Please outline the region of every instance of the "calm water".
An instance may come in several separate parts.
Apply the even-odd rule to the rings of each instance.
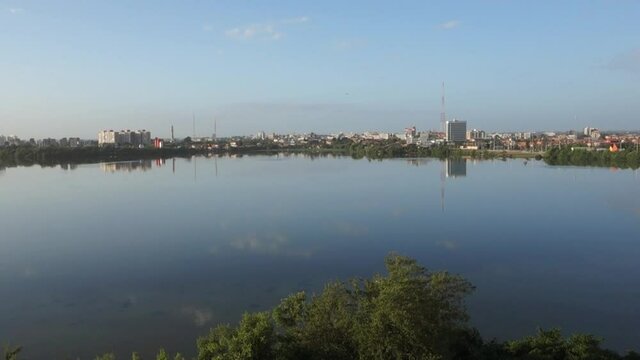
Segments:
[[[78,356],[85,358],[109,350],[150,352],[160,347],[194,353],[196,337],[218,322],[236,322],[243,310],[266,310],[286,294],[299,289],[314,290],[327,280],[369,275],[383,270],[383,258],[390,250],[412,256],[428,267],[463,274],[478,287],[468,303],[473,322],[484,335],[507,339],[533,333],[537,326],[559,326],[568,331],[588,331],[606,337],[606,345],[621,350],[640,345],[640,174],[630,170],[550,167],[538,162],[509,161],[457,162],[389,160],[372,162],[347,158],[270,157],[266,156],[131,163],[84,165],[71,169],[30,167],[0,170],[0,341],[23,344],[30,358]]]

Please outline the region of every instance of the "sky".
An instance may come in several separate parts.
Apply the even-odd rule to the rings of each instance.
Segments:
[[[303,132],[330,133],[371,130],[397,132],[413,124],[420,130],[439,128],[442,85],[445,81],[447,119],[467,120],[468,127],[494,131],[571,130],[590,126],[606,129],[640,129],[640,0],[540,1],[479,0],[469,1],[347,1],[173,0],[56,1],[0,0],[0,134],[28,137],[95,137],[100,129],[149,129],[153,136],[168,136],[172,124],[178,137],[192,135],[192,117],[196,119],[196,136],[211,136],[215,119],[219,136],[276,132]]]

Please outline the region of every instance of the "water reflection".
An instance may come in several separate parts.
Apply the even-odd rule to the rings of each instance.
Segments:
[[[414,158],[416,159],[411,159],[407,160],[407,164],[415,166],[424,166],[429,164],[433,159],[429,158]]]
[[[441,211],[443,214],[446,210],[446,179],[454,179],[460,177],[466,177],[467,173],[467,159],[463,158],[457,158],[455,159],[444,159],[442,162],[442,168],[440,176],[440,193]]]
[[[100,168],[103,172],[110,173],[118,172],[147,171],[152,169],[152,160],[138,160],[136,161],[125,161],[121,162],[101,163]],[[159,160],[156,162],[156,166],[161,165],[163,160]]]
[[[446,177],[448,178],[465,177],[467,174],[467,160],[464,158],[458,158],[454,159],[445,159],[444,161],[446,169]]]
[[[37,167],[8,169],[0,178],[0,284],[0,340],[27,345],[28,358],[88,358],[111,350],[152,352],[163,345],[178,350],[193,350],[193,340],[220,322],[237,322],[243,311],[268,309],[292,291],[317,291],[325,281],[370,275],[382,270],[382,258],[391,250],[414,257],[433,270],[447,270],[467,276],[479,289],[470,300],[471,320],[486,336],[504,339],[530,334],[538,326],[560,326],[569,331],[589,331],[605,337],[609,346],[624,348],[640,343],[637,334],[640,244],[634,240],[639,230],[640,190],[636,172],[620,171],[613,174],[606,169],[549,167],[534,161],[523,167],[520,160],[468,163],[464,159],[448,162],[430,159],[368,161],[343,158],[278,155],[165,160],[85,165],[68,174]],[[99,204],[73,200],[93,197],[104,192]],[[141,199],[123,205],[123,198]],[[143,172],[152,170],[153,183]],[[115,172],[114,176],[103,176],[102,171]]]
[[[78,168],[78,164],[72,163],[62,163],[64,164],[60,164],[60,168],[63,170],[67,171],[71,170],[75,170]]]

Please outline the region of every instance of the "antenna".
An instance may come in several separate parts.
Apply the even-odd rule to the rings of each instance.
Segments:
[[[445,84],[446,83],[442,82],[442,88],[441,107],[441,112],[440,116],[441,124],[441,129],[446,132],[446,127],[445,129],[446,124],[446,120],[445,103]]]
[[[214,117],[214,126],[213,141],[216,142],[217,140],[217,121]]]
[[[195,113],[193,113],[193,136],[194,140],[196,136],[196,126]]]

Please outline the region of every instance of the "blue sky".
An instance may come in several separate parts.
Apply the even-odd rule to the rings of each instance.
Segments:
[[[621,0],[595,1],[325,1],[54,1],[0,0],[0,133],[31,137],[93,136],[102,128],[145,128],[160,136],[167,136],[172,123],[179,137],[191,134],[192,113],[196,115],[198,135],[211,135],[215,117],[220,135],[249,134],[262,130],[269,132],[401,131],[406,125],[437,129],[439,124],[441,82],[446,81],[447,115],[469,121],[469,127],[490,130],[517,130],[576,129],[589,125],[607,129],[640,128],[640,1]]]

